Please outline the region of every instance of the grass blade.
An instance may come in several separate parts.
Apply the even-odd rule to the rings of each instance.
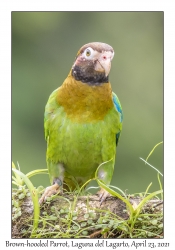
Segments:
[[[157,175],[160,188],[161,191],[163,189],[162,186],[159,175],[159,172]],[[163,200],[163,192],[161,195],[161,199]]]
[[[136,210],[135,211],[137,215],[138,215],[141,209],[147,201],[148,201],[153,197],[159,194],[163,193],[163,190],[158,190],[160,191],[156,191],[150,194],[141,201],[138,205]]]
[[[158,146],[163,143],[163,142],[164,141],[160,142],[153,147],[153,148],[147,157],[146,160],[146,162],[151,155],[157,146]]]
[[[38,170],[34,170],[26,174],[27,177],[29,178],[37,174],[48,174],[48,169],[36,169]]]
[[[98,179],[97,178],[97,182],[99,185],[101,187],[111,194],[112,195],[117,197],[124,202],[125,202],[130,211],[130,216],[134,211],[134,210],[130,202],[128,202],[130,201],[124,198],[118,193],[111,189]]]
[[[155,170],[163,177],[163,174],[156,168],[143,159],[144,158],[139,157],[143,162],[144,160],[144,162]]]
[[[33,233],[38,227],[38,222],[39,218],[40,210],[39,204],[37,191],[33,185],[32,183],[27,176],[18,170],[14,168],[12,168],[12,171],[22,178],[26,185],[27,185],[28,189],[29,189],[33,204],[34,212],[33,232],[32,230]],[[32,237],[32,234],[31,235]]]

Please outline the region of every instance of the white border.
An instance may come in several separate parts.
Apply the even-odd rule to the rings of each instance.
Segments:
[[[0,161],[1,174],[0,179],[1,196],[0,207],[1,222],[0,231],[0,248],[4,250],[5,244],[5,240],[9,240],[12,242],[24,242],[24,240],[11,240],[11,223],[10,219],[11,207],[10,201],[11,191],[11,186],[9,185],[11,178],[11,152],[10,154],[11,148],[11,11],[78,11],[76,10],[85,11],[156,11],[164,11],[164,64],[164,139],[165,143],[164,147],[165,159],[165,219],[165,237],[161,242],[170,242],[170,249],[175,249],[174,232],[174,184],[175,162],[173,158],[175,151],[175,113],[174,109],[175,89],[175,78],[174,74],[175,70],[175,4],[174,0],[155,0],[139,1],[125,0],[119,1],[111,0],[105,1],[101,0],[99,1],[89,0],[85,2],[73,0],[55,1],[52,0],[48,1],[40,0],[21,1],[9,0],[7,1],[1,1],[0,6],[0,63],[1,67],[0,80],[0,117],[1,145],[0,150],[1,154]],[[59,240],[59,242],[64,242],[64,240]],[[155,241],[157,240],[148,240],[151,242]],[[146,246],[144,249],[148,249]]]

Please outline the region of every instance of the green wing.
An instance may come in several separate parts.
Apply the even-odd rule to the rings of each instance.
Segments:
[[[45,135],[45,139],[48,143],[49,136],[49,132],[51,123],[53,119],[55,111],[57,110],[55,109],[58,109],[60,105],[56,102],[56,97],[58,89],[58,88],[52,92],[49,98],[45,108],[44,119],[44,129]]]

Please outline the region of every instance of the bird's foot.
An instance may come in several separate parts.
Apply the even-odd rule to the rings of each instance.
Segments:
[[[56,194],[60,192],[60,186],[56,183],[51,186],[48,186],[45,190],[43,194],[39,200],[39,204],[42,204],[44,200],[45,202],[48,196],[49,197],[54,194]]]
[[[101,206],[102,202],[103,202],[107,199],[106,198],[110,196],[110,195],[107,191],[102,188],[97,192],[98,197],[99,195],[100,204]]]

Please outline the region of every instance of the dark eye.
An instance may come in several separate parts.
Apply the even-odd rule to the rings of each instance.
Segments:
[[[88,48],[86,51],[86,55],[88,58],[91,54],[91,52]]]

